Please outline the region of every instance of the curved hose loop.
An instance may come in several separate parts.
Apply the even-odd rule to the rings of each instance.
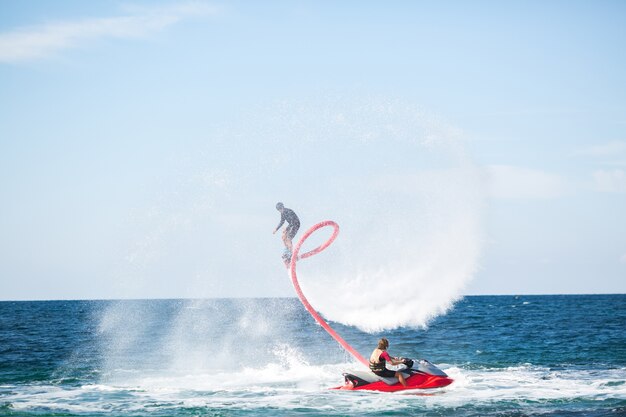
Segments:
[[[289,266],[290,273],[293,285],[300,300],[307,310],[316,321],[320,325],[347,351],[357,360],[367,366],[369,365],[369,362],[331,328],[328,324],[311,305],[301,290],[298,280],[296,270],[296,265],[298,260],[307,258],[319,253],[328,247],[336,238],[339,232],[339,225],[333,221],[327,220],[317,224],[308,229],[298,242],[294,248]],[[299,256],[299,252],[304,242],[317,230],[329,226],[333,228],[333,232],[330,238],[324,243],[318,247]]]

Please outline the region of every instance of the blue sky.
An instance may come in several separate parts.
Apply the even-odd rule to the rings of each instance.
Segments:
[[[482,179],[474,185],[483,191],[475,268],[463,284],[464,294],[626,292],[626,25],[626,5],[621,1],[461,2],[80,2],[0,2],[0,299],[228,296],[291,296],[292,290],[275,258],[280,254],[280,241],[269,233],[278,221],[274,203],[283,199],[310,224],[324,217],[336,219],[374,206],[311,197],[351,175],[366,173],[371,182],[387,174],[385,166],[392,164],[398,175],[418,175],[447,157],[419,158],[419,149],[402,149],[400,142],[358,147],[349,136],[359,129],[338,130],[331,120],[346,116],[377,133],[385,121],[381,114],[350,110],[393,102],[392,132],[407,132],[416,126],[397,116],[417,112],[440,127],[462,142],[463,150]],[[399,221],[392,214],[381,214],[381,223]],[[324,146],[335,156],[323,155]]]

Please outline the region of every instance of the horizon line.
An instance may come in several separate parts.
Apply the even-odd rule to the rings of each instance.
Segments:
[[[193,300],[197,301],[204,300],[256,299],[298,299],[298,296],[270,296],[250,297],[237,296],[233,297],[206,297],[202,298],[190,297],[168,297],[146,298],[69,298],[47,299],[0,299],[0,303],[7,302],[46,302],[69,301],[170,301]],[[618,293],[610,292],[604,293],[601,292],[597,293],[521,293],[477,294],[468,294],[462,295],[459,299],[467,297],[515,297],[562,296],[591,296],[614,295],[626,295],[626,293]]]

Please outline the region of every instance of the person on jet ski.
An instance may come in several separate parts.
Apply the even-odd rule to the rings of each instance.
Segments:
[[[393,371],[386,368],[386,362],[389,362],[393,365],[405,364],[402,359],[390,357],[387,351],[389,344],[388,340],[385,338],[381,338],[378,343],[378,347],[371,353],[369,364],[370,370],[375,374],[382,377],[397,377],[399,381],[405,388],[407,385],[404,376],[401,371]]]

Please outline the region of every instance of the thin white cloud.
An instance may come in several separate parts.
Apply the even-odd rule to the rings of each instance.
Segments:
[[[626,264],[626,253],[624,253],[620,258],[620,262]]]
[[[626,172],[621,169],[615,169],[613,170],[600,170],[596,171],[592,174],[594,182],[595,191],[611,193],[626,193]]]
[[[567,193],[567,184],[563,177],[559,175],[540,170],[526,168],[506,165],[492,165],[487,168],[489,179],[489,186],[490,194],[493,198],[508,199],[546,199],[557,198]]]
[[[79,21],[52,23],[34,27],[17,29],[10,32],[0,33],[0,62],[9,63],[14,63],[37,60],[48,57],[64,50],[82,45],[91,40],[106,38],[141,38],[162,30],[186,18],[197,16],[205,16],[213,13],[215,9],[203,3],[186,3],[177,5],[152,9],[135,9],[132,14],[114,17],[84,19]]]
[[[587,147],[578,150],[573,153],[576,155],[590,156],[599,157],[609,157],[625,155],[626,153],[626,141],[622,140],[615,140],[606,143]]]

